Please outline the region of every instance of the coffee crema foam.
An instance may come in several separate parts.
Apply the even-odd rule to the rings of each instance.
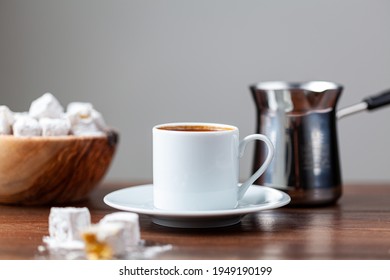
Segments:
[[[173,125],[171,126],[166,126],[158,127],[158,129],[172,131],[192,132],[206,132],[225,131],[231,131],[235,129],[231,127],[214,126],[206,125]]]

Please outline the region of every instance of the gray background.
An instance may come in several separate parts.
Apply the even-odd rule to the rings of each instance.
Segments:
[[[338,108],[360,101],[366,96],[390,87],[390,1],[381,0],[359,1],[350,0],[304,1],[222,1],[208,0],[186,1],[114,0],[110,1],[74,0],[59,1],[49,0],[0,0],[0,104],[6,104],[14,111],[26,111],[31,101],[46,92],[52,92],[64,106],[71,101],[90,101],[104,115],[107,122],[121,132],[121,143],[106,180],[152,180],[151,127],[157,124],[174,121],[205,121],[232,124],[239,127],[242,137],[255,131],[255,108],[247,86],[258,81],[277,80],[297,81],[316,80],[328,80],[338,82],[346,86]],[[373,113],[362,113],[339,122],[339,139],[344,181],[390,181],[389,151],[390,135],[390,107]],[[241,177],[248,177],[251,168],[252,149],[249,149],[241,167]]]

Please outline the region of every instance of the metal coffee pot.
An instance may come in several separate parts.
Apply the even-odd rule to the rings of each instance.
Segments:
[[[311,206],[331,204],[337,201],[342,193],[342,180],[339,157],[336,122],[343,117],[365,110],[372,110],[390,103],[390,90],[375,96],[364,99],[361,103],[336,111],[336,105],[342,91],[343,87],[336,83],[320,81],[311,81],[300,83],[278,82],[263,82],[250,86],[251,91],[257,108],[257,132],[268,136],[275,146],[275,156],[272,162],[263,175],[257,180],[256,184],[273,187],[283,190],[289,194],[292,200],[291,204],[297,206]],[[255,148],[253,170],[257,170],[264,160],[267,149],[257,142]]]

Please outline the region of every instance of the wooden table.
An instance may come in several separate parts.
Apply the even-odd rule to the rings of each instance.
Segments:
[[[156,259],[340,259],[390,259],[390,184],[351,184],[344,186],[344,195],[337,204],[331,207],[315,208],[292,208],[286,207],[274,210],[270,210],[248,215],[238,225],[217,229],[182,229],[168,228],[153,224],[150,217],[141,215],[140,220],[142,239],[163,244],[172,244],[172,249],[155,256]],[[42,244],[42,237],[48,234],[48,218],[50,207],[36,207],[0,206],[0,259],[35,259],[37,255],[37,247]],[[116,211],[103,203],[102,198],[109,192],[131,184],[104,183],[97,188],[86,201],[71,205],[79,207],[86,206],[91,210],[92,222],[97,222],[106,214]]]

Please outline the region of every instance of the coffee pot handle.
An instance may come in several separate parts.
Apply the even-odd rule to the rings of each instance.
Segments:
[[[243,183],[241,185],[238,190],[238,200],[241,200],[244,195],[248,189],[264,172],[272,161],[274,154],[274,147],[272,143],[267,136],[260,134],[251,134],[253,135],[249,135],[242,140],[239,145],[239,157],[241,158],[244,154],[246,145],[250,142],[256,140],[263,141],[266,145],[268,149],[267,157],[266,158],[264,162],[254,174],[247,180]]]
[[[378,108],[379,108],[388,104],[390,104],[390,89],[387,90],[377,95],[368,97],[362,100],[367,103],[367,108],[368,110],[372,110]]]
[[[343,108],[337,111],[336,115],[337,119],[340,119],[345,117],[362,111],[369,110],[373,110],[384,106],[390,104],[390,89],[387,90],[379,94],[365,98],[363,101],[357,104]]]

